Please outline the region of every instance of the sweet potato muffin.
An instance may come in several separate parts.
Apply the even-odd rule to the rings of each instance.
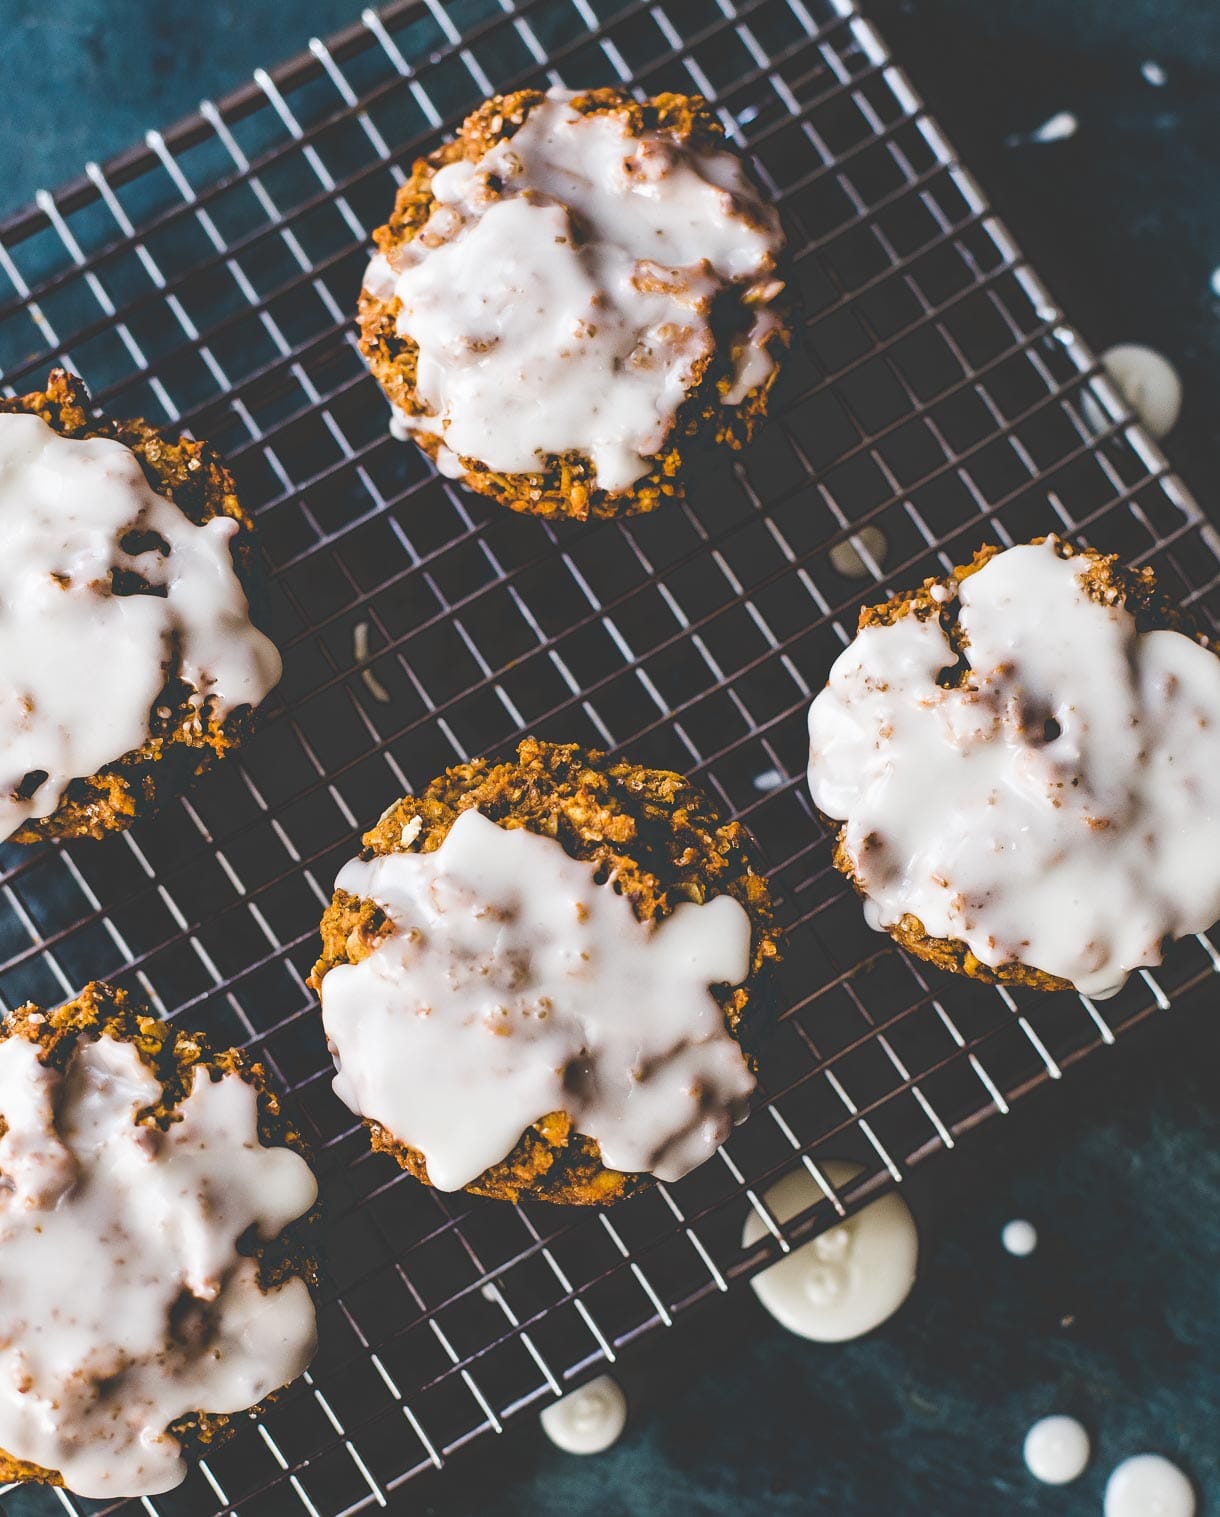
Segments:
[[[778,267],[784,242],[777,217],[724,142],[721,126],[701,98],[667,93],[641,103],[617,89],[573,93],[528,91],[492,98],[467,118],[456,138],[416,163],[387,224],[374,234],[378,250],[365,277],[359,308],[362,351],[395,410],[395,431],[413,437],[445,474],[517,511],[582,519],[645,512],[680,492],[683,460],[698,437],[740,448],[762,417],[789,329]]]
[[[256,1406],[304,1370],[314,1352],[313,1265],[306,1226],[292,1225],[314,1207],[317,1188],[298,1134],[265,1084],[262,1069],[235,1051],[211,1052],[203,1040],[141,1013],[123,992],[96,982],[71,1003],[47,1013],[30,1004],[9,1015],[0,1029],[0,1371],[22,1394],[0,1404],[0,1480],[62,1484],[82,1495],[102,1498],[157,1494],[185,1478],[184,1452],[212,1444],[232,1431],[233,1414]]]
[[[1207,929],[1220,915],[1220,767],[1214,760],[1220,724],[1220,659],[1158,588],[1152,571],[1122,569],[1115,558],[1050,537],[1004,551],[987,546],[955,574],[861,612],[858,636],[840,657],[810,711],[810,784],[815,804],[840,827],[834,861],[864,898],[867,917],[913,953],[949,971],[1048,990],[1075,988],[1095,998],[1115,994],[1136,967],[1158,964],[1169,940]]]
[[[279,679],[280,659],[272,642],[251,623],[248,595],[255,569],[252,525],[240,506],[230,474],[206,443],[167,435],[143,420],[97,420],[82,381],[57,368],[43,391],[0,401],[0,537],[6,586],[0,607],[0,837],[27,843],[53,837],[99,836],[124,828],[237,744],[248,729],[253,709]]]
[[[343,870],[321,927],[323,952],[312,973],[339,1073],[335,1089],[365,1120],[373,1144],[425,1183],[513,1200],[530,1197],[577,1204],[609,1203],[660,1177],[673,1179],[707,1157],[745,1112],[754,1082],[751,1051],[777,945],[766,884],[754,870],[744,829],[720,818],[702,793],[678,775],[527,737],[512,760],[459,765],[392,807],[364,838],[364,852]]]

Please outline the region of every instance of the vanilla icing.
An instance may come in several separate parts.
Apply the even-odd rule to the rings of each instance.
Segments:
[[[197,526],[151,488],[134,453],[114,439],[66,439],[34,415],[0,413],[0,839],[55,810],[71,780],[89,776],[141,745],[149,736],[152,707],[174,673],[192,689],[195,704],[221,718],[238,706],[259,702],[280,677],[280,659],[271,641],[253,627],[229,547],[238,523],[224,515]]]
[[[709,985],[739,983],[749,972],[751,928],[745,909],[725,895],[704,904],[682,902],[664,920],[642,923],[612,884],[595,882],[596,865],[571,858],[558,841],[518,828],[508,830],[470,809],[457,818],[438,850],[353,860],[338,874],[336,888],[375,902],[390,920],[386,935],[361,962],[334,966],[320,983],[324,1023],[338,1071],[334,1090],[347,1105],[425,1155],[430,1181],[443,1191],[461,1188],[508,1155],[528,1127],[551,1112],[568,1111],[575,1130],[597,1141],[606,1167],[674,1180],[705,1160],[744,1115],[755,1082]]]
[[[1031,1426],[1024,1441],[1023,1454],[1026,1465],[1032,1475],[1041,1482],[1052,1485],[1068,1484],[1079,1478],[1087,1468],[1091,1453],[1091,1444],[1087,1431],[1079,1421],[1066,1415],[1050,1415],[1042,1418]]]
[[[305,1370],[315,1346],[314,1312],[308,1286],[296,1276],[270,1291],[259,1289],[256,1261],[237,1252],[237,1240],[250,1231],[268,1241],[313,1204],[317,1187],[306,1161],[289,1149],[260,1146],[256,1091],[235,1073],[215,1080],[197,1068],[190,1093],[165,1131],[135,1121],[136,1112],[160,1100],[161,1088],[132,1045],[107,1037],[77,1044],[64,1075],[42,1063],[38,1046],[15,1035],[0,1043],[0,1115],[8,1126],[0,1140],[0,1447],[14,1458],[60,1472],[70,1490],[94,1498],[156,1494],[176,1486],[187,1474],[179,1445],[166,1428],[192,1411],[231,1413],[245,1409]]]
[[[824,1343],[850,1341],[876,1329],[893,1316],[906,1300],[917,1278],[919,1236],[911,1211],[898,1191],[891,1191],[795,1249],[753,1277],[751,1283],[762,1306],[786,1329],[808,1339]],[[765,1191],[765,1205],[777,1220],[785,1223],[826,1198],[826,1194],[807,1169],[800,1166]],[[819,1161],[819,1171],[832,1186],[845,1187],[862,1172],[862,1165],[847,1161]],[[757,1210],[750,1210],[743,1229],[742,1246],[751,1247],[769,1234],[767,1224]]]
[[[1198,1502],[1191,1482],[1179,1468],[1161,1455],[1146,1453],[1129,1457],[1116,1466],[1108,1479],[1104,1495],[1104,1517],[1195,1517]]]
[[[551,457],[571,452],[591,460],[599,487],[621,492],[640,477],[663,445],[678,409],[714,352],[710,309],[731,287],[748,321],[723,403],[737,406],[772,373],[771,340],[780,320],[767,307],[783,287],[772,275],[783,240],[774,211],[763,204],[734,154],[696,151],[661,131],[634,135],[621,115],[577,113],[560,91],[533,108],[512,138],[495,144],[478,162],[456,161],[438,170],[430,183],[435,206],[418,236],[371,261],[364,288],[383,300],[398,299],[397,332],[418,346],[416,392],[430,414],[407,418],[409,429],[443,438],[447,459],[470,458],[499,473],[542,471]]]
[[[830,817],[846,820],[842,844],[876,927],[891,927],[910,914],[931,938],[960,940],[991,968],[1018,961],[1069,981],[1091,997],[1114,994],[1134,967],[1160,963],[1165,940],[1204,930],[1220,918],[1220,770],[1214,746],[1220,733],[1220,660],[1203,645],[1173,630],[1139,631],[1129,610],[1091,598],[1081,580],[1088,557],[1061,558],[1051,542],[1007,549],[944,594],[958,594],[970,672],[961,688],[937,683],[958,660],[939,619],[906,614],[890,624],[865,627],[832,667],[827,687],[811,704],[809,782],[815,803]]]
[[[625,1395],[619,1383],[608,1375],[602,1375],[564,1396],[544,1408],[539,1419],[543,1430],[552,1443],[565,1452],[578,1455],[590,1455],[603,1452],[617,1441],[626,1426],[628,1408]]]

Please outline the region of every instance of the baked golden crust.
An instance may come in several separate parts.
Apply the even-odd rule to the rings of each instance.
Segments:
[[[752,928],[750,973],[741,987],[714,987],[727,1024],[752,1064],[757,1025],[765,1011],[770,972],[779,954],[766,880],[753,869],[746,833],[738,822],[723,822],[700,791],[679,774],[606,759],[598,752],[526,738],[508,762],[482,760],[448,769],[417,796],[396,803],[363,838],[365,858],[401,852],[431,852],[440,846],[457,817],[471,807],[506,828],[522,827],[557,840],[570,856],[598,865],[597,879],[612,877],[642,922],[665,917],[683,900],[699,901],[730,894],[748,912]],[[509,1155],[467,1187],[472,1193],[515,1201],[529,1196],[569,1204],[611,1203],[652,1183],[649,1176],[623,1174],[603,1167],[596,1143],[573,1130],[568,1114],[554,1111],[529,1128]],[[321,923],[322,952],[308,980],[316,990],[335,964],[360,962],[384,936],[385,917],[375,903],[338,890]],[[428,1183],[425,1158],[374,1121],[365,1121],[373,1148],[386,1152],[419,1180]]]
[[[51,815],[26,821],[9,840],[28,844],[51,838],[99,837],[128,827],[234,747],[248,733],[253,713],[249,707],[239,707],[219,722],[206,704],[202,712],[191,704],[189,687],[171,680],[154,704],[147,741],[90,776],[72,780]],[[237,497],[234,480],[217,455],[205,442],[169,436],[142,419],[97,419],[92,413],[89,393],[80,378],[60,368],[51,371],[45,390],[0,400],[0,413],[36,414],[60,435],[73,439],[104,438],[119,441],[136,455],[152,487],[197,525],[223,514],[239,524],[231,544],[237,574],[250,601],[255,571],[254,528]]]
[[[1088,548],[1076,548],[1056,537],[1053,547],[1062,559],[1081,559],[1083,587],[1091,598],[1104,605],[1122,605],[1132,613],[1141,632],[1165,628],[1185,633],[1207,643],[1175,604],[1159,589],[1153,570],[1124,568],[1116,555],[1105,555]],[[862,608],[857,628],[891,625],[909,614],[925,621],[937,617],[958,656],[958,664],[942,676],[941,683],[962,685],[969,675],[968,646],[958,624],[960,605],[956,590],[961,581],[982,569],[1001,549],[994,544],[980,548],[969,563],[956,568],[952,577],[926,579],[918,589],[899,594],[883,604]],[[1017,961],[994,967],[982,963],[962,940],[930,937],[917,917],[908,913],[886,931],[905,949],[941,969],[993,984],[1003,983],[1050,991],[1074,989],[1070,981]],[[845,846],[846,824],[837,833],[834,863],[864,899],[868,894],[857,877]],[[936,599],[934,590],[950,592],[946,599]],[[1032,540],[1037,545],[1047,540],[1041,537]],[[834,819],[823,818],[833,827]]]
[[[767,341],[777,362],[770,375],[735,407],[721,405],[746,334],[725,330],[712,359],[701,361],[698,378],[677,415],[664,451],[654,459],[651,469],[623,493],[610,493],[596,486],[590,461],[574,452],[553,458],[544,473],[496,474],[475,460],[463,459],[463,483],[513,510],[546,518],[567,517],[579,520],[641,514],[682,493],[680,475],[692,443],[701,438],[739,450],[749,441],[767,411],[769,394],[791,334],[786,307],[772,304],[778,323]],[[439,169],[458,160],[477,161],[498,142],[510,138],[546,95],[534,89],[489,99],[466,119],[456,137],[414,163],[409,180],[400,188],[389,221],[372,235],[383,255],[417,236],[433,209],[432,178]],[[634,133],[659,130],[697,149],[726,151],[722,128],[701,97],[666,93],[641,102],[612,87],[578,93],[568,104],[583,114],[613,114],[624,118]],[[394,330],[399,303],[362,290],[357,308],[361,350],[392,405],[411,416],[428,414],[416,391],[417,347]],[[435,462],[441,439],[436,433],[419,432],[414,438]]]
[[[212,1051],[204,1038],[147,1015],[127,992],[102,982],[91,982],[74,1001],[47,1012],[30,1002],[7,1015],[0,1026],[0,1042],[16,1036],[39,1046],[43,1063],[63,1069],[79,1042],[107,1036],[133,1045],[140,1059],[162,1086],[162,1099],[137,1114],[139,1124],[165,1128],[189,1092],[197,1066],[221,1075],[235,1074],[257,1091],[260,1141],[267,1146],[287,1146],[310,1160],[309,1148],[296,1126],[282,1111],[274,1092],[268,1088],[263,1067],[235,1049]],[[316,1288],[318,1275],[311,1241],[317,1214],[316,1208],[276,1238],[247,1251],[258,1259],[260,1284],[268,1289],[297,1274]],[[188,1451],[218,1444],[231,1436],[240,1415],[255,1415],[275,1399],[276,1392],[246,1414],[220,1414],[201,1409],[169,1427]],[[62,1474],[18,1460],[0,1449],[0,1481],[64,1485]],[[0,1116],[0,1135],[6,1128]]]

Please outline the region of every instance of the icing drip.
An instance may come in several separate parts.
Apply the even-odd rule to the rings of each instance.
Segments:
[[[64,439],[36,416],[6,413],[0,416],[0,537],[5,573],[0,591],[0,838],[8,837],[26,821],[54,812],[70,780],[89,776],[141,745],[148,738],[151,711],[175,666],[198,706],[221,718],[240,705],[259,703],[279,678],[280,659],[271,641],[253,627],[229,547],[238,523],[222,515],[198,527],[150,487],[133,452],[112,439]]]
[[[331,968],[321,983],[323,1018],[338,1070],[334,1090],[347,1105],[424,1154],[434,1186],[455,1191],[507,1156],[526,1128],[549,1113],[567,1110],[576,1130],[597,1141],[607,1167],[674,1180],[708,1158],[744,1113],[755,1082],[708,985],[743,981],[750,967],[750,922],[741,905],[724,895],[702,905],[684,902],[659,924],[643,924],[611,885],[594,883],[595,865],[572,859],[558,842],[520,828],[506,830],[471,809],[457,819],[438,850],[351,861],[339,874],[336,888],[376,902],[390,919],[390,931],[364,960]]]
[[[622,492],[646,472],[713,351],[710,307],[732,286],[741,307],[755,309],[723,403],[737,406],[775,367],[769,347],[779,319],[766,308],[783,287],[772,275],[783,240],[774,212],[760,201],[736,157],[726,152],[698,153],[660,132],[632,136],[624,120],[612,115],[581,116],[555,92],[533,110],[512,138],[493,147],[477,163],[458,161],[439,169],[430,185],[436,204],[418,236],[371,263],[364,288],[382,299],[399,298],[398,332],[418,346],[417,390],[431,414],[409,419],[412,430],[442,435],[450,458],[469,457],[503,474],[540,471],[549,457],[574,452],[591,460],[600,487]]]
[[[1140,633],[1128,610],[1091,599],[1080,579],[1088,558],[1063,559],[1049,542],[1009,549],[960,582],[961,626],[972,671],[964,688],[944,688],[937,676],[958,661],[939,620],[905,615],[890,625],[865,627],[837,661],[810,712],[810,787],[819,809],[846,822],[844,845],[875,926],[890,927],[910,913],[932,938],[958,938],[989,967],[1017,961],[1070,981],[1091,997],[1115,994],[1135,966],[1159,964],[1164,940],[1204,930],[1220,916],[1220,770],[1213,747],[1220,728],[1220,659],[1186,636],[1166,629]]]

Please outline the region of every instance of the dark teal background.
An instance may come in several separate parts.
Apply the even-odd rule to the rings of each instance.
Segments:
[[[1166,1452],[1192,1474],[1208,1517],[1220,1517],[1220,986],[1093,1059],[1069,1081],[917,1178],[910,1193],[924,1232],[923,1276],[905,1311],[872,1339],[828,1349],[783,1335],[743,1292],[656,1343],[622,1372],[634,1409],[628,1433],[611,1453],[583,1461],[551,1450],[532,1425],[479,1443],[443,1473],[404,1492],[401,1510],[503,1517],[709,1517],[745,1513],[955,1517],[1100,1513],[1105,1474],[1119,1458],[1143,1448]],[[1063,304],[1098,348],[1120,340],[1146,341],[1168,353],[1185,377],[1186,413],[1167,450],[1206,505],[1215,498],[1220,396],[1220,303],[1209,282],[1220,261],[1220,5],[1213,0],[878,0],[867,9]],[[47,6],[0,0],[0,77],[4,91],[0,215],[112,152],[322,34],[358,19],[352,0],[58,0]],[[1069,1411],[1089,1425],[1097,1453],[1085,1478],[1065,1490],[1038,1486],[1022,1469],[1021,1442],[1029,1423],[1049,1411]],[[998,1243],[1002,1222],[1020,1214],[1037,1222],[1044,1244],[1030,1261],[1010,1260]],[[1079,117],[1078,134],[1054,145],[1006,145],[1062,109]],[[1150,59],[1166,71],[1165,87],[1150,86],[1139,66]]]

